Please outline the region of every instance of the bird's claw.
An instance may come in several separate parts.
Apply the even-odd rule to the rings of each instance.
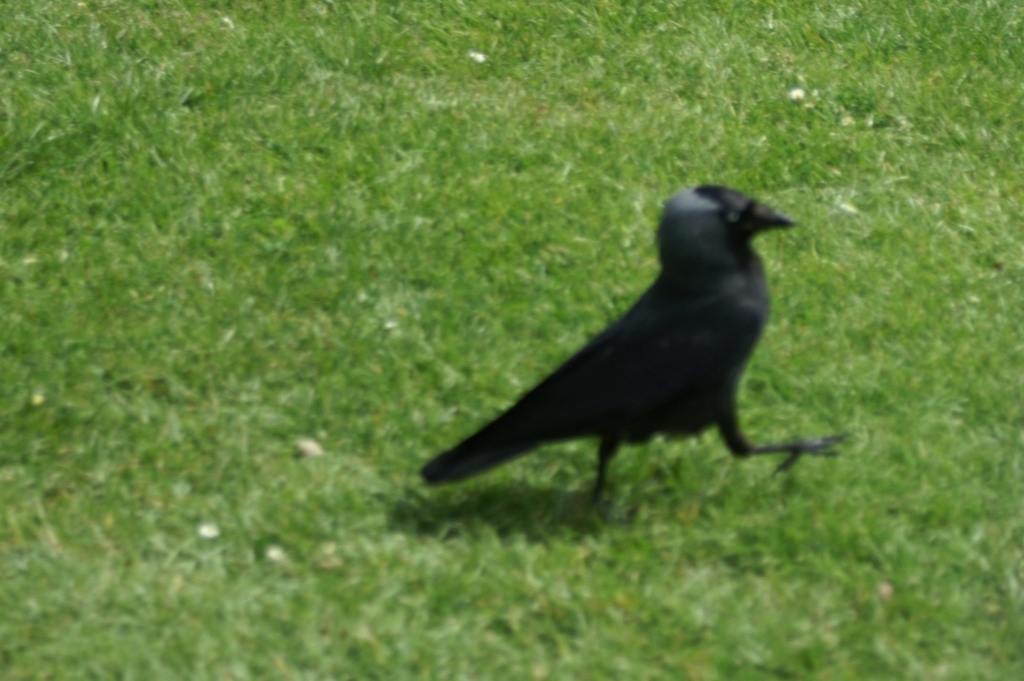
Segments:
[[[829,449],[834,445],[848,438],[848,434],[840,434],[794,443],[786,460],[777,466],[773,474],[774,475],[787,471],[798,461],[800,457],[806,454],[817,456],[834,457],[840,453]]]

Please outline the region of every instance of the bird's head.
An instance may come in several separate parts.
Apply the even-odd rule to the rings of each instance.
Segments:
[[[755,234],[768,229],[791,226],[795,224],[789,217],[737,191],[721,186],[702,186],[677,193],[665,205],[658,232],[658,243],[663,270],[669,277],[711,282],[716,276],[732,274],[738,270],[752,254],[748,242]]]

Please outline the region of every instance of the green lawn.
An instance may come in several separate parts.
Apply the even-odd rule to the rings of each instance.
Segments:
[[[1024,679],[1024,5],[1012,2],[614,2],[128,1],[6,0],[0,14],[0,678],[7,679],[831,679]],[[849,431],[839,459],[805,459],[787,475],[771,476],[776,460],[734,461],[715,434],[626,448],[610,467],[611,520],[589,507],[596,443],[554,445],[468,483],[433,490],[420,483],[418,467],[498,413],[631,304],[658,272],[652,234],[663,199],[695,183],[729,184],[797,218],[800,227],[759,239],[774,296],[773,320],[747,372],[739,402],[747,433],[758,442]],[[297,438],[319,439],[324,457],[295,459]]]

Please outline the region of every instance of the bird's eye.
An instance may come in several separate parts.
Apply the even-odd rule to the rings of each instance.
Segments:
[[[740,218],[740,213],[734,211],[730,211],[725,214],[725,219],[728,223],[733,224],[737,222]]]

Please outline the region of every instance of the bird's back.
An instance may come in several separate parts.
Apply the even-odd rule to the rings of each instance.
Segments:
[[[489,468],[546,442],[592,435],[611,435],[634,441],[645,440],[658,431],[696,432],[713,423],[722,409],[730,405],[740,373],[767,320],[768,301],[762,273],[755,257],[755,266],[706,291],[688,289],[662,275],[625,316],[599,335],[502,415],[452,449],[435,458],[423,471],[429,481],[455,480]]]

